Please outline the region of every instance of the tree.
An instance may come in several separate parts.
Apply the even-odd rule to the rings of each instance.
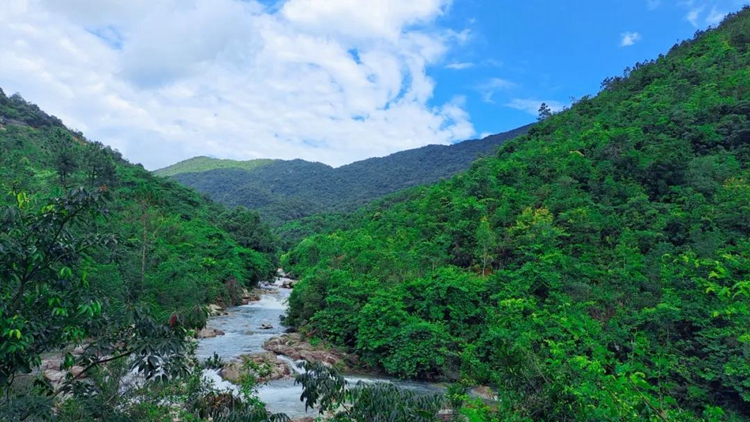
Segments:
[[[28,373],[41,364],[41,354],[71,345],[82,345],[83,351],[76,356],[66,353],[62,370],[77,365],[80,369],[76,375],[68,374],[63,386],[55,392],[48,383],[43,391],[51,398],[63,392],[74,392],[79,379],[92,369],[116,360],[129,358],[130,367],[150,380],[184,375],[187,371],[186,353],[188,349],[186,328],[192,328],[196,319],[190,314],[174,314],[167,325],[152,318],[149,307],[136,304],[108,312],[106,294],[91,288],[79,262],[91,251],[114,243],[113,236],[100,234],[86,223],[106,215],[107,191],[90,192],[78,187],[62,197],[50,199],[44,206],[35,209],[33,200],[26,193],[16,193],[14,205],[0,208],[0,340],[0,381],[5,389],[5,400],[0,401],[0,420],[11,413],[13,420],[23,420],[50,411],[40,404],[52,404],[52,400],[38,401],[39,397],[26,395],[11,398],[10,393],[15,377],[20,373]]]
[[[543,101],[540,106],[538,112],[538,121],[542,121],[552,116],[552,111],[550,107],[545,103]]]
[[[54,136],[52,144],[54,165],[58,175],[61,186],[67,187],[68,183],[68,178],[78,169],[79,165],[70,135],[67,130],[61,129],[55,129]]]
[[[83,156],[83,166],[89,183],[91,187],[101,186],[110,184],[114,182],[116,175],[115,165],[112,158],[102,144],[98,143],[90,143],[86,145]]]
[[[493,252],[497,245],[495,234],[490,226],[487,217],[483,217],[480,222],[479,226],[476,233],[476,237],[479,251],[479,255],[482,262],[482,275],[486,277],[486,271],[488,266],[492,261],[494,257]]]
[[[368,383],[359,382],[353,387],[347,388],[346,380],[336,369],[316,362],[305,364],[305,372],[296,377],[295,384],[301,384],[303,388],[301,399],[305,404],[305,409],[318,407],[321,412],[333,412],[335,421],[372,422],[426,422],[433,421],[446,400],[440,395],[421,395],[386,382]]]
[[[81,341],[88,333],[90,319],[101,313],[101,303],[88,292],[86,277],[75,270],[77,262],[84,251],[97,245],[104,245],[113,239],[95,233],[83,235],[75,232],[88,216],[95,218],[103,213],[104,197],[101,193],[90,193],[82,189],[74,189],[62,198],[53,199],[39,209],[34,209],[32,200],[24,193],[16,194],[15,205],[0,208],[0,299],[0,382],[8,386],[17,372],[27,372],[40,363],[40,354],[69,343]]]

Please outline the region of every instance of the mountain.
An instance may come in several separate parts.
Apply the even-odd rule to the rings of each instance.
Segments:
[[[169,177],[208,195],[215,201],[230,206],[241,205],[259,212],[266,222],[274,226],[317,213],[352,211],[365,204],[390,193],[409,187],[433,183],[468,168],[471,162],[483,154],[491,154],[504,142],[527,132],[531,125],[504,133],[487,137],[481,140],[471,140],[448,146],[433,145],[397,153],[381,158],[372,158],[336,168],[324,164],[297,160],[254,160],[245,162],[197,157],[157,171],[157,175]]]
[[[96,249],[82,259],[92,291],[104,291],[111,306],[142,301],[160,315],[199,304],[221,302],[228,304],[237,300],[237,289],[242,286],[251,286],[275,273],[277,245],[267,226],[263,225],[256,214],[243,209],[232,211],[207,200],[198,193],[173,181],[155,176],[138,165],[130,164],[117,152],[99,143],[89,141],[80,133],[68,130],[58,118],[48,115],[16,94],[8,98],[0,88],[0,207],[23,205],[26,209],[62,200],[76,202],[69,192],[79,192],[77,198],[106,195],[106,217],[103,221],[91,220],[76,228],[71,236],[87,236],[93,233],[105,233],[114,237],[108,248]],[[0,257],[7,258],[14,240],[4,234],[0,238]],[[16,224],[15,220],[2,220],[8,224]],[[239,221],[244,229],[235,229]],[[28,204],[20,199],[29,197]]]
[[[668,54],[624,70],[624,75],[606,79],[598,96],[582,98],[569,109],[544,119],[524,135],[505,143],[496,154],[476,160],[468,171],[429,187],[416,188],[359,212],[345,222],[320,220],[317,224],[344,227],[305,239],[281,259],[286,270],[302,278],[292,293],[287,322],[302,332],[356,353],[365,363],[395,376],[461,381],[460,385],[490,385],[499,397],[493,409],[474,403],[479,420],[537,421],[750,420],[750,28],[750,8],[745,8],[720,25],[672,48]]]
[[[197,173],[220,169],[236,168],[246,170],[252,170],[265,165],[271,164],[281,160],[262,159],[243,161],[239,161],[222,159],[218,159],[201,156],[202,157],[195,157],[156,171],[156,174],[167,177],[185,173]]]

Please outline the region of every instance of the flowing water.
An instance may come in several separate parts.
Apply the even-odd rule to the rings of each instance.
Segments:
[[[209,318],[208,326],[222,330],[226,335],[200,340],[196,353],[199,359],[204,360],[211,357],[216,353],[225,361],[236,359],[241,355],[265,352],[262,346],[269,338],[282,334],[285,330],[281,325],[280,318],[286,311],[288,298],[291,290],[279,287],[289,279],[279,278],[274,284],[263,286],[264,294],[260,295],[260,300],[249,304],[228,309],[229,315]],[[317,415],[313,410],[305,411],[304,405],[300,400],[301,386],[294,384],[294,380],[290,378],[268,382],[258,389],[258,397],[265,403],[268,410],[274,413],[284,413],[293,418]],[[445,392],[441,386],[427,383],[394,381],[382,378],[358,375],[346,376],[347,383],[355,384],[359,381],[366,382],[394,382],[403,387],[425,394]],[[222,379],[215,370],[205,370],[204,375],[213,380],[217,388],[237,391],[236,386]],[[284,356],[280,356],[294,371],[296,368],[292,360]],[[260,328],[262,324],[270,324],[273,328],[266,330]]]

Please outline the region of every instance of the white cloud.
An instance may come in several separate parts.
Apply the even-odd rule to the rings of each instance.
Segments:
[[[719,25],[727,15],[727,13],[718,11],[714,6],[706,18],[706,22],[708,25],[715,26]]]
[[[631,46],[633,45],[637,42],[641,40],[641,35],[637,32],[625,32],[621,34],[621,39],[620,46],[622,47]]]
[[[483,101],[489,103],[494,103],[493,97],[495,93],[502,90],[506,90],[512,88],[516,86],[513,82],[503,79],[499,78],[491,78],[477,87]]]
[[[734,1],[734,2],[714,0],[681,0],[680,5],[688,9],[685,18],[693,27],[698,28],[709,26],[716,26],[721,23],[728,13],[721,11],[717,5],[728,7],[739,7],[744,3],[741,1]]]
[[[700,15],[703,11],[704,7],[702,5],[701,7],[697,7],[691,8],[688,12],[686,16],[686,20],[692,24],[695,28],[699,27],[699,19]]]
[[[454,62],[446,65],[445,67],[449,69],[460,70],[470,68],[474,66],[474,63],[468,62]]]
[[[505,104],[505,106],[514,109],[524,111],[532,115],[537,116],[539,113],[539,109],[542,103],[546,103],[552,112],[560,112],[564,107],[563,103],[553,100],[540,100],[528,98],[526,99],[516,98]]]
[[[288,0],[271,9],[251,0],[134,0],[126,3],[114,0],[15,0],[0,7],[0,85],[7,93],[17,92],[88,136],[118,148],[130,159],[154,169],[196,155],[246,159],[266,157],[290,159],[299,157],[336,165],[433,143],[448,143],[469,138],[475,133],[461,98],[437,106],[431,103],[435,83],[427,74],[428,67],[440,64],[452,47],[466,41],[470,33],[437,27],[434,20],[448,11],[451,0],[381,0]]]

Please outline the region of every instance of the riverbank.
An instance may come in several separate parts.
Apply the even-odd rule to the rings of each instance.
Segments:
[[[237,386],[228,380],[238,381],[243,371],[247,370],[263,383],[257,389],[259,399],[265,403],[268,410],[274,413],[284,413],[294,419],[317,416],[317,412],[305,409],[300,399],[302,387],[294,383],[295,372],[300,370],[295,364],[304,361],[321,361],[344,371],[347,382],[353,385],[357,383],[391,382],[399,386],[423,394],[442,393],[446,390],[442,385],[415,381],[402,381],[374,375],[346,372],[359,366],[356,357],[331,348],[309,344],[298,333],[285,333],[286,328],[281,325],[281,318],[286,312],[288,298],[296,281],[282,276],[270,283],[263,284],[257,289],[260,299],[241,306],[229,308],[220,314],[209,319],[207,329],[220,331],[225,334],[199,340],[196,355],[202,361],[218,356],[224,363],[224,368],[204,371],[205,376],[213,381],[217,387],[237,391]],[[269,352],[276,356],[275,361]]]

